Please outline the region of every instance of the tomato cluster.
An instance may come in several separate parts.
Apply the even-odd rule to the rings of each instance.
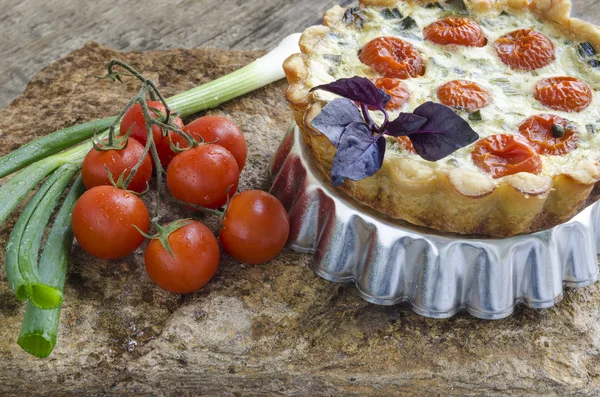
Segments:
[[[504,134],[491,136],[476,143],[471,157],[476,165],[496,178],[523,172],[538,173],[543,169],[540,155],[561,155],[576,149],[579,139],[579,134],[574,125],[561,117],[549,114],[542,114],[528,118],[519,126],[517,135]],[[419,51],[409,43],[396,37],[378,37],[366,44],[358,54],[360,61],[382,76],[374,80],[376,86],[391,96],[386,110],[400,109],[411,98],[408,88],[402,83],[403,79],[417,78],[425,74],[425,62]],[[533,71],[550,65],[555,59],[555,47],[551,40],[540,32],[530,29],[519,29],[502,35],[492,45],[498,57],[508,68],[522,72]],[[543,105],[553,110],[568,112],[579,112],[590,106],[593,98],[591,86],[577,78],[566,76],[543,78],[537,83],[533,95]],[[485,47],[488,42],[483,30],[476,22],[467,18],[449,17],[434,22],[422,29],[424,39],[436,45],[446,45],[472,47]],[[453,80],[440,85],[437,90],[438,100],[446,106],[473,113],[489,105],[492,100],[491,93],[476,82],[465,80]],[[397,137],[398,145],[411,154],[416,152],[408,137]]]
[[[161,166],[154,165],[159,173],[166,166],[166,182],[172,197],[193,208],[218,213],[222,218],[219,237],[223,250],[237,260],[251,264],[263,263],[273,258],[283,249],[289,235],[289,222],[286,210],[275,197],[263,191],[251,190],[236,194],[240,174],[246,162],[247,154],[246,142],[243,134],[233,121],[221,116],[204,116],[186,125],[178,116],[170,117],[171,131],[152,122],[152,142],[148,142],[147,121],[141,106],[137,104],[128,109],[121,122],[120,135],[99,143],[86,156],[82,169],[82,177],[88,189],[76,203],[72,218],[73,231],[81,247],[94,256],[104,259],[117,259],[130,254],[141,246],[146,237],[151,238],[145,253],[146,269],[151,279],[161,288],[176,293],[189,293],[203,287],[216,273],[220,259],[219,241],[203,223],[192,220],[180,220],[166,226],[154,225],[158,232],[155,236],[148,236],[151,226],[149,211],[137,194],[147,191],[154,167],[149,151],[155,148]],[[154,119],[166,121],[166,107],[160,102],[148,101],[148,114]]]

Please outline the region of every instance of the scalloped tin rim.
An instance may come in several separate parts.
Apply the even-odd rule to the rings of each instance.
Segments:
[[[305,144],[297,127],[292,123],[269,167],[273,182],[270,192],[280,199],[290,214],[290,236],[287,246],[295,251],[312,255],[311,268],[317,275],[332,282],[345,283],[354,282],[360,297],[377,305],[393,305],[407,303],[416,314],[433,318],[447,318],[464,311],[480,319],[500,319],[511,315],[519,303],[537,309],[553,307],[563,298],[563,287],[578,288],[588,286],[599,279],[597,248],[600,244],[600,203],[590,206],[568,222],[548,230],[506,238],[491,238],[444,233],[394,220],[366,207],[328,185]]]

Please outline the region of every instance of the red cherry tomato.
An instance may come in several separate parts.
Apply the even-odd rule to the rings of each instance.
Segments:
[[[536,86],[534,97],[544,105],[555,110],[569,112],[580,112],[589,106],[593,98],[590,86],[577,78],[564,76],[565,77],[556,77],[546,78],[540,81]]]
[[[521,124],[519,131],[521,135],[527,139],[530,143],[539,153],[547,155],[561,155],[573,151],[577,146],[578,138],[578,134],[575,126],[574,126],[565,119],[555,115],[545,114],[531,117]],[[560,126],[563,130],[563,135],[559,137],[553,136],[553,125]]]
[[[239,180],[239,168],[233,155],[223,147],[212,144],[203,144],[183,152],[174,157],[167,171],[167,185],[173,197],[182,201],[207,208],[215,209],[220,207],[227,203],[227,192],[229,187],[229,197],[234,196]]]
[[[137,102],[126,112],[121,122],[120,129],[120,135],[125,135],[131,127],[130,137],[135,139],[144,146],[147,144],[147,134],[145,120],[141,105]],[[152,125],[152,134],[162,166],[167,166],[169,161],[176,154],[170,149],[168,134],[164,134],[159,126]],[[147,105],[151,108],[157,109],[161,114],[166,114],[166,109],[161,101],[148,101]],[[180,117],[171,117],[171,123],[181,130],[184,126],[184,123]],[[159,114],[151,109],[148,109],[153,118],[159,118]]]
[[[507,34],[499,38],[494,45],[495,50],[502,62],[512,69],[530,71],[544,67],[551,63],[555,58],[555,49],[553,44],[548,37],[541,33],[530,29],[520,29]]]
[[[475,164],[482,169],[491,174],[493,178],[497,178],[522,172],[526,172],[537,174],[541,172],[542,168],[542,162],[539,154],[530,146],[524,138],[518,136],[503,134],[490,136],[480,140],[476,143],[472,154],[472,158]]]
[[[72,225],[75,238],[81,247],[90,254],[100,259],[115,259],[123,257],[132,253],[144,242],[144,236],[132,225],[134,225],[147,234],[150,226],[150,219],[148,211],[142,200],[132,193],[112,186],[96,186],[84,193],[75,204],[72,215]]]
[[[266,192],[255,190],[241,192],[233,197],[227,209],[219,234],[219,238],[224,250],[235,259],[248,264],[257,264],[265,262],[275,257],[283,248],[287,241],[289,233],[289,219],[285,209],[278,199]]]
[[[209,229],[202,223],[195,221],[189,221],[190,223],[171,232],[167,238],[172,254],[168,252],[159,239],[152,239],[147,246],[145,254],[145,266],[148,274],[154,283],[164,290],[175,293],[184,294],[193,292],[201,288],[208,283],[217,271],[220,257],[220,252],[217,240]]]
[[[202,138],[205,143],[212,143],[223,147],[229,151],[235,158],[241,172],[245,165],[247,154],[247,148],[244,136],[238,126],[231,120],[225,117],[219,116],[204,116],[193,121],[183,128],[185,132],[196,139]],[[175,133],[171,132],[171,140],[182,148],[187,147],[187,143],[184,138]]]
[[[128,177],[132,168],[137,164],[144,152],[144,147],[136,140],[129,138],[127,142],[127,147],[120,150],[113,149],[105,151],[98,151],[93,148],[86,156],[82,165],[82,178],[85,186],[89,189],[95,186],[106,185],[111,185],[106,168],[110,171],[115,182],[124,171],[124,180]],[[138,192],[143,192],[147,187],[152,175],[152,164],[148,155],[144,160],[129,184],[126,189]]]
[[[423,76],[425,72],[425,67],[424,62],[418,50],[409,43],[400,39],[393,37],[378,37],[368,43],[361,51],[359,55],[359,59],[363,64],[368,65],[384,77],[404,79],[415,77]]]
[[[426,27],[423,32],[425,39],[437,44],[444,45],[452,44],[457,45],[477,47],[482,47],[486,45],[487,40],[482,30],[478,24],[467,18],[449,17],[435,22]]]
[[[479,109],[483,108],[489,104],[491,98],[491,94],[477,83],[465,80],[453,80],[443,85],[438,88],[437,95],[441,103],[447,106],[467,110],[473,112]]]

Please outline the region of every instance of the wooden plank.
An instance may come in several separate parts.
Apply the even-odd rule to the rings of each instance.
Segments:
[[[52,62],[90,41],[96,41],[122,51],[159,49],[192,48],[203,46],[237,49],[267,49],[273,47],[281,37],[320,22],[322,12],[336,4],[349,5],[357,3],[352,0],[309,0],[295,1],[261,0],[175,0],[167,2],[162,0],[128,1],[123,0],[101,1],[59,0],[0,0],[0,77],[0,109],[20,94],[35,73]],[[575,14],[600,24],[600,13],[595,0],[575,0],[574,9]]]

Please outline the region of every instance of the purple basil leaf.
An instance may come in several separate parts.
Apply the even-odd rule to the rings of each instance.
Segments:
[[[417,131],[409,134],[408,135],[417,153],[423,158],[429,161],[437,161],[447,156],[455,151],[476,141],[479,137],[466,121],[447,106],[432,102],[427,102],[414,110],[414,114],[426,118],[427,122],[420,127]]]
[[[381,167],[383,162],[386,145],[386,141],[384,135],[374,136],[366,123],[350,123],[343,134],[337,149],[333,162],[331,174],[331,182],[332,186],[337,186],[343,183],[345,179],[360,180],[375,174]]]
[[[355,103],[348,99],[344,98],[338,98],[328,103],[314,119],[311,123],[312,127],[318,130],[328,138],[334,146],[338,146],[342,135],[349,124],[363,122],[360,112]]]
[[[345,98],[376,108],[382,111],[384,110],[387,103],[391,98],[390,96],[379,89],[367,78],[355,76],[351,78],[343,78],[328,84],[320,85],[315,87],[310,90],[311,92],[319,89],[334,93]]]
[[[410,113],[400,113],[400,115],[394,120],[388,123],[385,134],[396,137],[408,135],[408,134],[416,131],[420,128],[427,122],[426,118]]]

